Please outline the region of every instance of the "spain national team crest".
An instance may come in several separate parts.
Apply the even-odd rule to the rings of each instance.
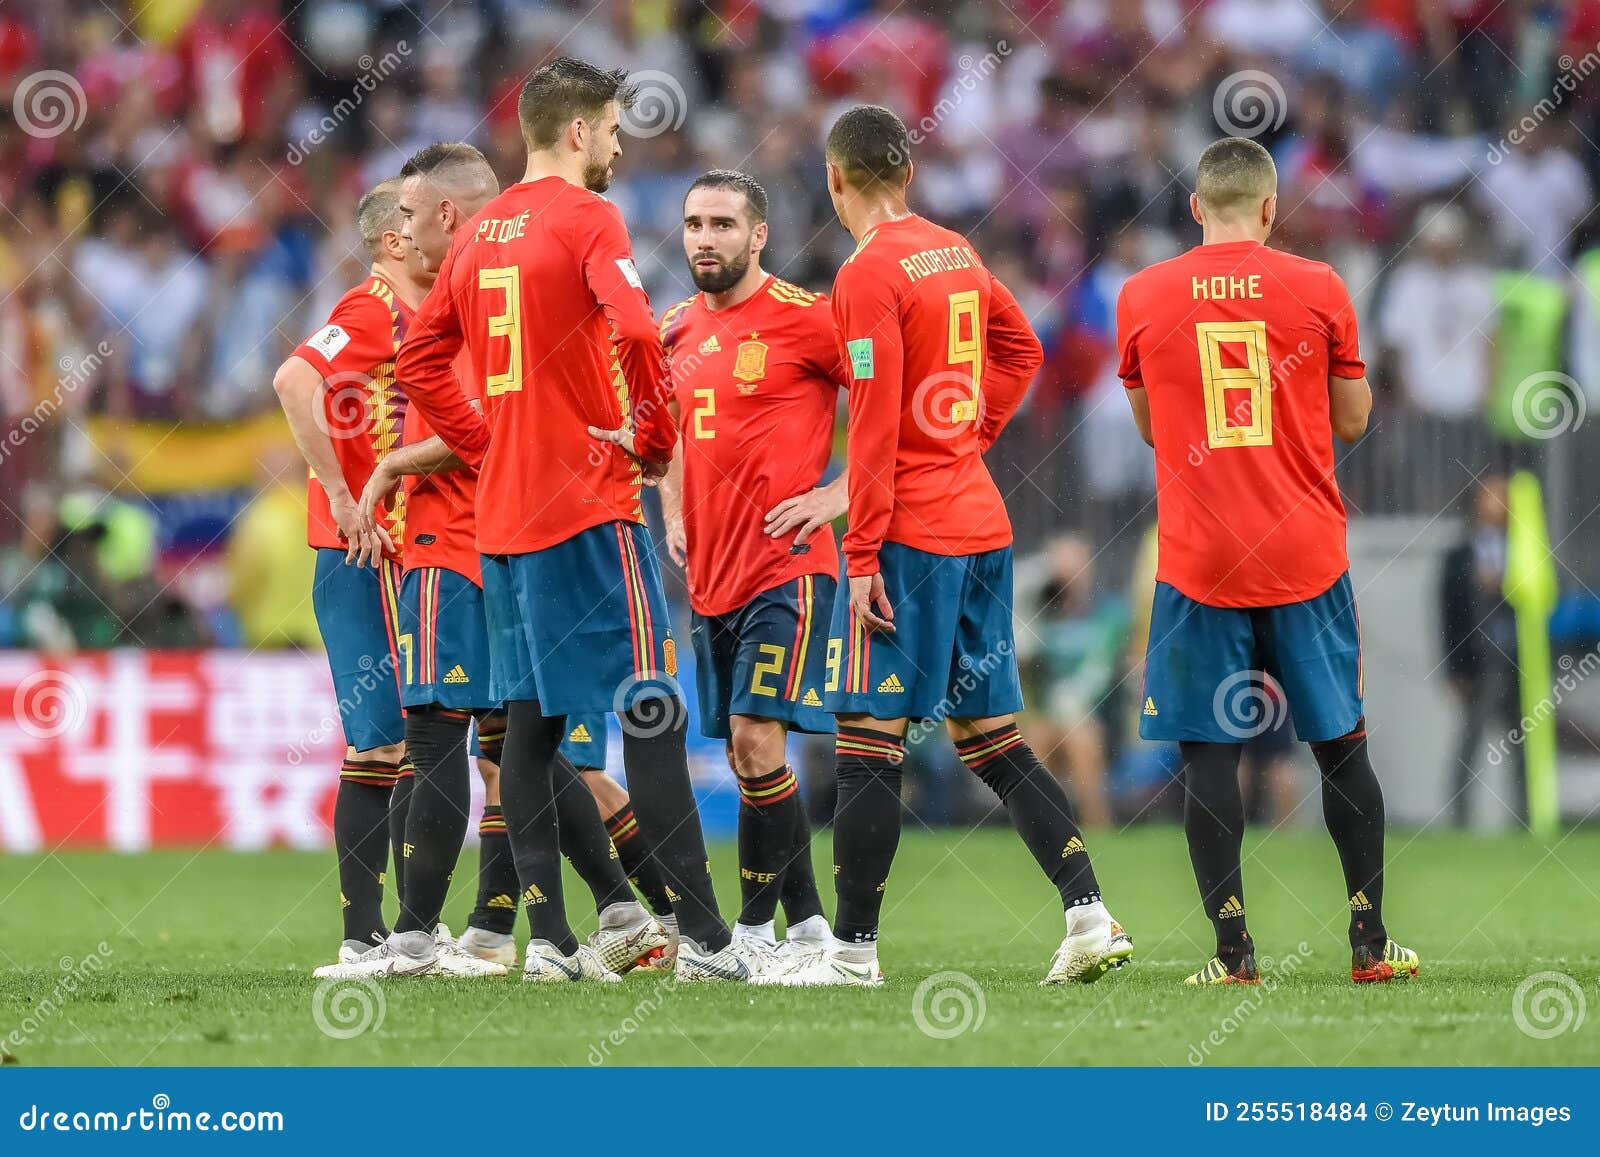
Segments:
[[[664,670],[667,675],[675,677],[678,669],[675,640],[668,636],[663,643],[663,660]]]
[[[733,375],[742,382],[750,384],[750,389],[740,386],[740,393],[753,393],[754,384],[765,378],[768,345],[756,339],[757,335],[752,333],[751,338],[741,342],[737,348],[733,370]]]

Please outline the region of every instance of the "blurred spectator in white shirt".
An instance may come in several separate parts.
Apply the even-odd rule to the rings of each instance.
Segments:
[[[1394,354],[1403,399],[1419,410],[1439,417],[1460,418],[1480,414],[1489,385],[1491,345],[1495,307],[1492,273],[1467,253],[1468,216],[1457,204],[1427,205],[1418,214],[1414,242],[1392,273],[1379,312],[1379,341]]]

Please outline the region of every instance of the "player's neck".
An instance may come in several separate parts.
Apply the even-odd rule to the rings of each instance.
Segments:
[[[1250,242],[1264,244],[1268,234],[1257,225],[1247,225],[1235,223],[1208,222],[1203,226],[1202,245],[1211,245]]]
[[[522,182],[529,183],[553,176],[558,177],[572,184],[582,186],[584,165],[582,156],[575,153],[571,159],[559,157],[547,151],[538,151],[529,153]]]
[[[703,292],[707,309],[714,313],[737,306],[752,297],[767,279],[768,275],[760,266],[758,262],[752,262],[745,275],[733,287],[722,293]]]
[[[426,295],[429,286],[420,284],[402,267],[385,261],[375,261],[371,268],[371,274],[384,280],[407,307],[415,311]]]
[[[905,219],[914,216],[903,196],[882,196],[869,198],[858,194],[852,210],[848,228],[858,245],[872,231],[884,224]]]

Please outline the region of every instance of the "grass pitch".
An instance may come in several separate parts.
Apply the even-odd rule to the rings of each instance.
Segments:
[[[1187,991],[1179,980],[1208,957],[1210,927],[1199,910],[1180,831],[1155,827],[1090,838],[1111,907],[1136,938],[1136,964],[1087,988],[1037,988],[1062,929],[1059,909],[1018,842],[1004,829],[906,835],[889,887],[882,962],[891,982],[879,991],[676,987],[660,976],[636,973],[619,986],[534,987],[515,980],[455,984],[424,979],[320,992],[309,973],[338,943],[332,855],[189,853],[0,857],[0,1043],[8,1063],[29,1065],[666,1064],[779,1065],[1600,1064],[1600,1015],[1583,1024],[1573,1015],[1600,992],[1600,832],[1577,832],[1550,847],[1528,839],[1391,834],[1387,909],[1392,932],[1422,953],[1422,976],[1412,984],[1356,988],[1348,982],[1344,897],[1333,849],[1321,832],[1280,832],[1247,844],[1247,900],[1261,958],[1276,961],[1270,986]],[[477,860],[465,854],[445,918],[460,930]],[[738,897],[732,847],[712,849],[725,906]],[[815,845],[819,879],[828,881],[828,833]],[[569,908],[587,894],[569,879]]]

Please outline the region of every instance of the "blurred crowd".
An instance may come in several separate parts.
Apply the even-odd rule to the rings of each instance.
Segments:
[[[821,140],[838,110],[862,99],[892,105],[914,130],[917,207],[968,233],[1031,316],[1048,356],[1024,410],[991,458],[1026,548],[1042,549],[1034,662],[1061,750],[1093,769],[1109,759],[1103,701],[1138,620],[1126,597],[1153,514],[1151,459],[1128,418],[1116,374],[1114,300],[1128,274],[1199,241],[1186,204],[1194,159],[1224,132],[1256,137],[1274,152],[1281,178],[1277,245],[1335,264],[1355,296],[1378,400],[1377,437],[1340,462],[1347,492],[1359,510],[1427,515],[1472,507],[1475,477],[1518,462],[1568,473],[1565,494],[1594,493],[1575,455],[1529,422],[1567,421],[1600,389],[1600,230],[1593,209],[1600,154],[1600,0],[7,0],[0,10],[0,403],[8,433],[0,450],[0,644],[63,646],[139,641],[315,644],[288,595],[304,577],[291,552],[301,473],[290,456],[260,455],[260,479],[183,531],[173,525],[194,503],[153,502],[138,481],[163,439],[127,446],[118,433],[134,423],[237,424],[273,412],[272,369],[364,272],[352,225],[355,199],[420,145],[446,138],[478,143],[508,182],[522,171],[514,96],[526,71],[559,53],[632,69],[643,87],[611,195],[631,225],[639,267],[658,309],[690,292],[677,233],[682,190],[708,166],[747,168],[771,193],[770,267],[806,287],[825,290],[852,243],[833,219],[822,181]],[[1531,419],[1519,387],[1537,376],[1546,410]]]

